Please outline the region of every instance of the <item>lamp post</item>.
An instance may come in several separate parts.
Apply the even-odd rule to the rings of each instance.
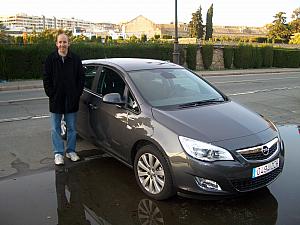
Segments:
[[[179,63],[180,52],[179,54],[178,35],[178,30],[177,13],[177,0],[175,0],[175,32],[174,47],[173,58],[173,62],[179,65],[180,61]]]

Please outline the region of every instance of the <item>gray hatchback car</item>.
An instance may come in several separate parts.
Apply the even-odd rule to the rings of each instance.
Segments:
[[[148,59],[120,58],[106,59],[84,60],[86,79],[84,92],[80,101],[80,109],[78,113],[78,131],[80,136],[91,141],[133,169],[137,183],[143,192],[152,198],[160,200],[168,198],[177,193],[182,194],[193,193],[215,195],[226,195],[242,193],[255,190],[266,186],[275,180],[282,171],[284,163],[284,147],[278,131],[274,124],[260,115],[232,101],[203,78],[180,66],[169,62]]]

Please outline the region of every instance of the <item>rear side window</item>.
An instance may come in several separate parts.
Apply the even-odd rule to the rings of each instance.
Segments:
[[[84,66],[85,76],[85,85],[84,83],[85,88],[89,89],[93,89],[92,88],[93,81],[95,77],[97,72],[98,66]]]

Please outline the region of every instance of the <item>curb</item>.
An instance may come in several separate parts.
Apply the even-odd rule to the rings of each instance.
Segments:
[[[20,84],[22,85],[18,85],[10,86],[12,85],[7,86],[3,85],[2,87],[0,84],[0,91],[8,91],[17,90],[30,89],[34,89],[43,88],[43,85],[24,85]]]

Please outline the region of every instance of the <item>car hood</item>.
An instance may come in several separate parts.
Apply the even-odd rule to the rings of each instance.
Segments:
[[[179,135],[192,138],[209,143],[231,139],[243,137],[258,133],[270,128],[269,124],[263,117],[236,103],[231,101],[222,103],[173,110],[164,110],[153,108],[152,111],[154,119],[174,132]]]

